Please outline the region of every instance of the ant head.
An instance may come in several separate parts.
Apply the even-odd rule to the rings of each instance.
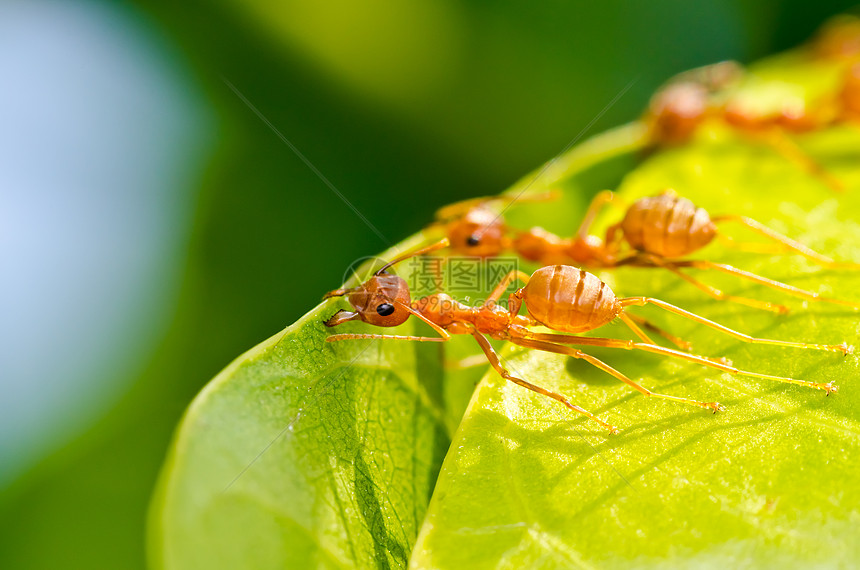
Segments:
[[[702,86],[693,82],[680,82],[668,86],[657,93],[650,102],[648,115],[654,132],[653,137],[660,143],[676,143],[683,142],[689,139],[706,116],[708,111],[708,91]]]
[[[505,248],[504,239],[506,229],[499,215],[484,207],[478,206],[468,211],[461,217],[453,220],[447,224],[446,232],[452,248],[456,253],[480,257],[493,257],[501,254]]]
[[[406,309],[411,301],[410,292],[406,281],[396,275],[388,273],[383,270],[373,276],[366,282],[354,288],[337,290],[327,293],[324,298],[346,296],[354,311],[341,310],[325,322],[326,326],[332,327],[351,320],[359,320],[376,326],[389,327],[400,325],[406,321],[411,313]]]
[[[412,252],[407,253],[396,258],[377,271],[369,280],[354,288],[343,288],[328,292],[323,299],[346,296],[354,311],[340,310],[325,322],[325,326],[332,327],[348,321],[359,320],[376,326],[391,327],[404,323],[412,313],[410,309],[411,297],[409,287],[404,279],[387,271],[391,266],[406,259],[440,249],[449,246],[448,240],[445,239]]]

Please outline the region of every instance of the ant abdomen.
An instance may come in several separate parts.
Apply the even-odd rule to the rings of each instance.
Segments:
[[[536,320],[547,327],[561,332],[574,333],[589,331],[612,321],[618,316],[622,308],[620,303],[611,289],[596,276],[583,270],[568,265],[556,265],[541,268],[534,273],[522,291],[522,296],[529,314]]]
[[[643,198],[637,201],[630,207],[620,225],[624,237],[633,249],[666,257],[679,257],[696,251],[711,242],[716,235],[717,229],[707,212],[703,208],[698,208],[689,200],[670,193],[664,193],[657,196]]]

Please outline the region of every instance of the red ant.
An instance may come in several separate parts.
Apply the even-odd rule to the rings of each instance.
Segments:
[[[854,349],[844,343],[839,345],[823,345],[765,339],[751,337],[657,299],[648,297],[617,298],[608,286],[592,274],[570,266],[560,265],[541,268],[530,276],[520,271],[513,271],[503,278],[483,305],[465,306],[444,293],[434,294],[412,301],[406,280],[387,271],[393,265],[406,259],[448,246],[447,238],[437,243],[394,259],[371,276],[369,280],[355,287],[338,289],[327,293],[324,298],[346,296],[353,310],[339,310],[324,323],[330,328],[355,319],[380,327],[399,326],[412,315],[429,325],[439,336],[434,337],[355,333],[335,334],[326,338],[328,342],[358,339],[392,339],[418,341],[448,341],[455,335],[470,335],[476,340],[492,366],[502,377],[525,388],[552,398],[616,434],[617,429],[561,395],[514,376],[505,369],[487,337],[509,341],[520,346],[566,355],[583,360],[615,377],[645,395],[695,406],[716,412],[724,409],[718,402],[705,402],[652,392],[601,360],[568,345],[595,346],[644,351],[682,359],[730,373],[794,384],[825,391],[828,395],[839,388],[831,382],[819,383],[740,370],[720,361],[659,346],[650,341],[627,312],[628,307],[651,304],[749,343],[849,353]],[[619,318],[642,342],[605,338],[575,336],[604,325]],[[496,304],[509,285],[517,278],[526,284],[510,295],[508,310]],[[533,332],[530,327],[543,326],[563,334]],[[529,316],[518,314],[524,303]]]
[[[767,114],[752,110],[743,99],[728,96],[727,92],[738,85],[744,72],[740,64],[729,60],[680,74],[674,78],[653,96],[643,119],[649,129],[649,138],[654,145],[666,145],[688,142],[704,122],[711,119],[719,120],[739,130],[750,133],[761,133],[780,126],[790,132],[803,133],[826,125],[821,118],[810,113],[803,99],[799,95],[786,97],[779,108]],[[786,150],[784,146],[779,145],[780,151]]]
[[[647,129],[646,140],[651,147],[665,147],[689,142],[707,121],[717,121],[747,136],[756,138],[771,146],[786,158],[800,165],[835,191],[844,191],[842,183],[834,178],[787,136],[785,132],[800,134],[827,126],[846,115],[839,99],[835,105],[815,106],[821,111],[811,112],[801,95],[787,97],[779,108],[766,114],[752,108],[744,99],[725,95],[729,88],[737,84],[743,72],[739,64],[732,62],[722,62],[682,74],[658,91],[651,100],[643,119]],[[857,88],[846,84],[846,88],[852,88],[856,96]]]
[[[621,221],[609,227],[604,241],[588,232],[600,210],[616,198],[612,191],[601,192],[593,200],[574,238],[564,239],[539,228],[516,232],[509,229],[499,215],[488,208],[489,202],[506,198],[472,200],[449,206],[440,211],[440,219],[453,250],[461,254],[493,258],[510,249],[525,259],[545,265],[570,263],[589,268],[612,268],[624,266],[665,268],[714,298],[781,313],[790,311],[787,306],[727,294],[684,273],[682,269],[690,268],[720,271],[770,287],[799,298],[860,308],[860,303],[830,298],[724,264],[703,260],[678,259],[699,250],[711,242],[718,234],[717,223],[736,222],[776,242],[786,249],[825,267],[859,269],[858,264],[836,262],[748,217],[736,215],[712,216],[670,189],[659,195],[639,199],[630,206]]]

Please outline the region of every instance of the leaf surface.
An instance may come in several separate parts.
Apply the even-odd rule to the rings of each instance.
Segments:
[[[653,307],[629,309],[694,343],[695,352],[729,358],[738,368],[820,382],[837,381],[842,391],[830,397],[809,389],[738,376],[652,355],[605,349],[587,350],[654,391],[726,404],[727,411],[718,415],[643,396],[579,360],[515,347],[501,349],[511,373],[561,393],[624,430],[615,437],[545,398],[504,381],[490,369],[468,399],[483,368],[455,370],[443,364],[478,352],[469,337],[445,344],[363,340],[330,344],[322,322],[345,302],[329,300],[283,332],[237,359],[198,396],[180,427],[151,510],[150,532],[152,564],[162,568],[309,567],[444,568],[559,567],[847,566],[860,555],[860,546],[851,538],[860,519],[860,472],[853,461],[860,450],[860,394],[855,356],[747,344]],[[739,135],[715,124],[703,130],[693,144],[640,157],[641,126],[633,125],[590,140],[513,186],[511,193],[562,189],[558,202],[519,204],[504,213],[512,227],[542,225],[564,236],[573,233],[592,194],[612,186],[626,202],[671,187],[714,214],[745,214],[836,259],[860,260],[860,226],[854,221],[860,202],[860,127],[842,126],[796,139],[801,147],[847,188],[838,195],[799,161],[787,158],[783,141]],[[655,296],[741,331],[760,337],[833,344],[858,342],[858,315],[850,308],[802,301],[725,274],[690,273],[730,293],[790,304],[794,312],[781,316],[714,300],[669,273],[649,268],[600,273],[619,295]],[[821,268],[798,256],[752,253],[713,243],[696,257],[727,263],[825,295],[860,301],[860,272]],[[786,78],[821,94],[822,71],[792,55],[762,64],[758,72],[770,81]],[[383,331],[352,322],[342,332],[430,333],[414,323]],[[727,222],[720,231],[742,242],[762,242],[761,237]],[[594,334],[628,339],[623,327],[611,323]],[[623,214],[610,208],[597,223],[600,231]],[[427,233],[399,246],[401,251],[433,237]],[[761,85],[751,84],[746,95],[755,99]],[[474,303],[491,287],[466,295]]]
[[[152,563],[163,568],[280,568],[405,567],[449,438],[442,425],[441,386],[438,347],[412,343],[344,343],[336,347],[324,341],[329,332],[322,323],[322,313],[332,314],[330,306],[324,311],[318,308],[281,333],[240,357],[205,388],[186,414],[167,464],[151,513]]]
[[[572,397],[573,401],[624,430],[613,437],[548,400],[505,381],[490,371],[480,383],[451,445],[411,562],[411,568],[453,568],[846,567],[855,564],[860,552],[855,530],[860,519],[860,391],[857,356],[747,344],[654,308],[630,308],[691,342],[696,353],[728,357],[739,369],[840,384],[842,391],[829,397],[815,390],[733,375],[653,355],[586,349],[656,392],[724,403],[728,410],[716,415],[670,402],[646,398],[586,363],[555,355],[509,347],[504,358],[512,373]],[[803,147],[847,188],[841,195],[771,145],[714,127],[689,146],[657,153],[625,176],[619,192],[627,202],[671,187],[714,214],[743,214],[839,260],[860,260],[860,226],[855,219],[860,207],[860,129],[854,124],[802,137]],[[761,337],[819,343],[858,343],[858,314],[851,308],[803,301],[727,275],[691,270],[691,274],[730,293],[788,304],[795,311],[784,316],[713,300],[664,270],[626,269],[602,274],[618,294],[659,297],[743,332]],[[796,255],[766,255],[741,251],[715,243],[694,257],[723,262],[829,296],[860,301],[860,273],[822,268]],[[763,242],[755,234],[727,221],[720,229],[740,242]],[[778,77],[784,59],[765,64],[764,73]],[[623,327],[605,326],[598,336],[624,336]],[[606,212],[603,226],[620,218],[622,211]],[[794,78],[821,79],[790,68]]]

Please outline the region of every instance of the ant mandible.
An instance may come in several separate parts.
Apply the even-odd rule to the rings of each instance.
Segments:
[[[725,264],[699,259],[679,259],[705,247],[719,235],[717,224],[724,222],[735,222],[775,242],[787,251],[798,254],[820,265],[831,268],[858,269],[860,264],[836,262],[746,216],[734,215],[712,216],[672,190],[667,190],[658,195],[637,200],[627,210],[621,221],[609,227],[604,240],[590,233],[590,229],[601,209],[617,198],[612,191],[603,191],[594,198],[574,238],[561,238],[539,227],[517,232],[507,227],[502,219],[487,206],[494,200],[511,200],[506,197],[472,200],[452,205],[440,210],[440,222],[456,253],[493,258],[510,249],[525,259],[545,265],[571,263],[588,268],[607,269],[625,266],[660,268],[666,269],[714,298],[783,314],[790,310],[787,306],[728,294],[681,271],[688,268],[719,271],[769,287],[802,299],[837,304],[858,309],[860,303],[831,298]],[[728,245],[750,248],[728,239]]]
[[[399,326],[412,315],[430,326],[439,336],[435,337],[356,333],[334,334],[325,339],[330,342],[359,339],[390,339],[420,341],[448,341],[455,335],[470,335],[476,340],[492,366],[502,377],[520,386],[554,399],[613,433],[618,429],[559,394],[512,375],[503,365],[487,338],[505,340],[524,347],[570,356],[585,361],[618,379],[644,395],[717,411],[725,409],[719,404],[652,392],[605,362],[568,345],[595,346],[644,351],[686,360],[733,374],[777,381],[822,390],[829,394],[839,389],[833,382],[819,383],[740,370],[722,361],[654,345],[626,311],[630,307],[651,304],[749,343],[839,352],[845,355],[854,350],[847,345],[822,345],[751,337],[655,298],[645,297],[617,298],[608,286],[592,274],[570,266],[559,265],[541,268],[530,276],[520,271],[513,271],[504,277],[482,306],[468,306],[443,293],[436,293],[413,301],[406,280],[387,271],[391,266],[411,257],[447,247],[449,242],[445,239],[438,243],[398,257],[373,274],[367,281],[353,288],[342,288],[327,293],[324,299],[346,296],[353,310],[339,310],[324,323],[330,328],[349,321],[358,320],[380,327]],[[605,338],[575,336],[604,325],[619,318],[642,342]],[[526,284],[510,295],[508,310],[496,304],[504,292],[516,278]],[[534,326],[543,326],[558,332],[542,333],[531,331]],[[524,303],[529,316],[518,314]]]

